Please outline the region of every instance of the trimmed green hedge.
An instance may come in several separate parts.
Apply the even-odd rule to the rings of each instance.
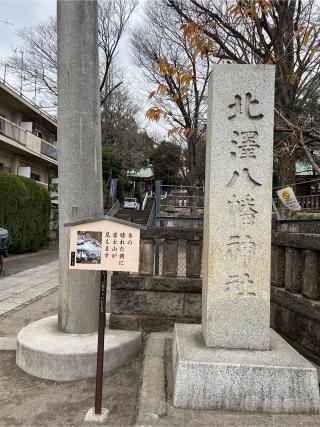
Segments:
[[[12,253],[21,253],[38,250],[40,246],[46,243],[49,227],[51,204],[49,194],[47,190],[33,180],[28,178],[11,175],[0,171],[0,228],[5,228],[9,230],[12,239],[9,251]]]

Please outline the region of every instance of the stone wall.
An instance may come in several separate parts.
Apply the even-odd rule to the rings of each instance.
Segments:
[[[202,283],[201,279],[181,277],[144,276],[134,275],[119,275],[112,276],[111,311],[110,324],[112,328],[135,330],[141,329],[145,332],[156,331],[162,331],[172,327],[176,322],[193,323],[199,323],[201,318],[201,287]]]
[[[201,323],[201,257],[202,235],[200,230],[149,229],[141,234],[140,275],[114,274],[112,280],[110,325],[114,328],[149,331],[159,331],[171,328],[175,322]],[[271,326],[285,338],[300,352],[320,365],[320,238],[316,235],[285,233],[273,233],[272,240],[271,303]],[[154,239],[158,239],[160,256],[160,275],[154,275],[157,252],[157,246]],[[185,261],[182,277],[179,265],[182,256]],[[181,253],[183,246],[185,250]]]
[[[140,275],[113,274],[112,280],[110,324],[112,328],[135,330],[141,329],[145,332],[166,330],[171,327],[177,322],[185,322],[192,323],[201,321],[201,290],[202,280],[200,279],[201,267],[202,232],[195,229],[153,228],[141,232],[140,259]],[[159,264],[160,275],[155,275],[156,265]]]
[[[320,365],[320,288],[319,284],[320,264],[320,238],[316,235],[281,233],[274,233],[272,243],[271,301],[271,326],[277,331],[301,353]]]

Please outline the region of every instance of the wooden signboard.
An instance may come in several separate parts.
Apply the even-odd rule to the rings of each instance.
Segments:
[[[98,340],[95,403],[95,414],[101,415],[102,395],[103,373],[106,300],[107,271],[139,272],[140,229],[145,227],[111,217],[100,217],[65,224],[70,230],[69,269],[86,270],[101,270],[101,279],[99,309]]]
[[[86,222],[72,225],[70,232],[70,247],[69,268],[83,270],[102,270],[115,271],[138,272],[139,268],[139,259],[140,229],[135,225],[127,225],[131,223],[120,222],[110,219],[104,219],[91,222]]]

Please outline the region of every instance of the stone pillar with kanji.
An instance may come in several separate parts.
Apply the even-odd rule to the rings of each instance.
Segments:
[[[203,253],[204,260],[203,279],[202,330],[206,345],[212,347],[255,349],[269,349],[270,303],[271,216],[272,180],[274,67],[237,67],[224,65],[223,72],[213,72],[210,89],[215,92],[212,105],[209,106],[208,120],[211,124],[208,137],[204,244]],[[249,69],[251,78],[247,79]],[[228,79],[228,85],[223,84]]]
[[[315,413],[319,411],[319,393],[316,369],[270,328],[270,285],[273,153],[275,68],[271,65],[244,65],[220,64],[213,67],[209,84],[208,115],[208,133],[206,155],[206,170],[203,256],[202,325],[175,324],[173,344],[173,402],[175,406],[186,408],[234,410],[279,413]]]

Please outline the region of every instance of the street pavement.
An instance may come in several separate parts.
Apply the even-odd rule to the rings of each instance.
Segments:
[[[58,248],[57,247],[53,248],[45,248],[33,253],[22,254],[18,255],[8,255],[10,256],[4,259],[3,271],[0,275],[0,283],[3,278],[14,274],[19,273],[25,270],[45,264],[58,259]]]
[[[0,316],[23,305],[58,286],[58,259],[29,269],[5,276],[0,276]],[[19,258],[15,261],[18,262]],[[13,267],[13,269],[18,267]]]

